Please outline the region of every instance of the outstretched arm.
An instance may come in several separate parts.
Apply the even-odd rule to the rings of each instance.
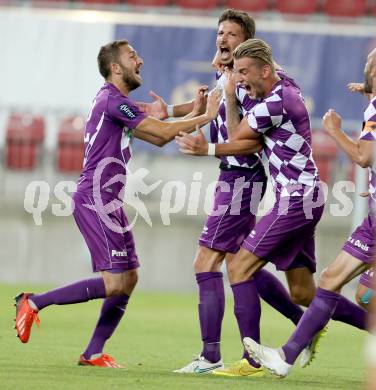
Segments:
[[[205,106],[202,105],[202,100],[199,100],[198,95],[202,95],[208,90],[208,86],[202,84],[198,89],[195,99],[181,104],[173,105],[168,105],[161,96],[158,95],[153,91],[148,92],[154,101],[151,103],[142,102],[138,101],[136,103],[140,110],[141,110],[149,116],[160,120],[164,120],[170,117],[182,117],[186,116],[190,114],[190,117],[202,114],[205,110]],[[193,110],[194,114],[191,114]]]
[[[241,139],[227,143],[219,144],[212,144],[214,148],[213,152],[209,151],[209,145],[201,129],[197,128],[198,132],[196,136],[184,133],[180,133],[176,138],[176,141],[179,146],[180,151],[185,154],[201,156],[205,156],[211,153],[211,155],[220,156],[247,155],[259,152],[262,150],[262,145],[259,139]]]
[[[195,126],[197,125],[201,126],[211,121],[217,116],[219,104],[221,99],[221,93],[218,89],[214,89],[210,95],[205,113],[199,116],[193,118],[180,120],[172,122],[163,122],[157,119],[150,117],[148,117],[141,121],[136,127],[134,133],[135,137],[136,137],[159,146],[162,146],[172,140],[181,132],[191,132],[195,130]]]
[[[374,160],[375,146],[375,142],[373,141],[361,140],[355,141],[345,134],[341,128],[342,126],[342,119],[334,110],[330,109],[323,117],[323,123],[324,127],[332,138],[335,140],[338,145],[348,156],[355,163],[364,168],[372,166]],[[375,126],[375,132],[376,130],[376,124]]]

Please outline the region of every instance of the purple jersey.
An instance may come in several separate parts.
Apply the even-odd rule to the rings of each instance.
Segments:
[[[96,184],[100,184],[96,196],[104,196],[108,198],[118,198],[122,200],[122,190],[124,189],[126,178],[126,165],[130,159],[131,155],[131,148],[132,130],[145,118],[145,114],[141,112],[138,108],[129,98],[125,96],[112,84],[106,82],[99,91],[94,100],[88,116],[85,131],[85,149],[84,166],[77,187],[77,192],[92,194]],[[94,176],[97,167],[100,174],[97,180]],[[100,172],[101,162],[104,170]]]
[[[210,123],[210,138],[212,143],[228,143],[228,137],[226,121],[226,111],[224,93],[221,101],[217,118]],[[220,157],[221,161],[227,165],[237,166],[249,168],[254,167],[259,161],[259,156],[256,154],[251,154],[247,156],[224,156]],[[241,118],[243,115],[243,108],[248,112],[256,102],[247,95],[245,89],[241,87],[237,87],[238,108]],[[223,90],[226,78],[225,74],[217,72],[216,77],[218,87]]]
[[[265,144],[263,152],[269,161],[269,169],[273,184],[275,190],[281,194],[300,195],[304,194],[304,186],[313,187],[319,179],[318,172],[312,156],[310,120],[300,89],[293,80],[284,75],[281,80],[274,85],[270,93],[251,110],[248,116],[248,122],[251,129],[263,135]]]
[[[360,136],[360,140],[372,141],[376,141],[376,96],[370,102],[364,113],[364,121],[363,128],[362,132]],[[376,160],[369,169],[369,210],[372,215],[376,215]]]

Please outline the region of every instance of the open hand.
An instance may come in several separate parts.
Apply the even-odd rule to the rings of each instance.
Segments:
[[[364,83],[358,83],[352,82],[354,83],[349,83],[347,86],[349,90],[349,91],[353,92],[357,92],[363,94],[365,94],[364,87]]]
[[[147,115],[155,118],[161,120],[168,118],[167,108],[167,104],[163,99],[161,96],[157,95],[154,91],[150,91],[149,93],[151,97],[155,100],[151,103],[140,102],[136,102],[136,105]]]
[[[179,146],[179,151],[185,154],[192,155],[202,156],[206,156],[208,152],[208,144],[206,140],[205,136],[201,129],[196,125],[197,135],[194,136],[190,134],[184,132],[180,132],[179,135],[175,137],[176,142]]]

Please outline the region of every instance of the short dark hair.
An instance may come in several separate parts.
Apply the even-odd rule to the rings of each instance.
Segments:
[[[225,21],[230,21],[236,23],[241,26],[246,39],[254,38],[256,29],[255,22],[253,18],[247,13],[243,11],[234,9],[226,9],[221,15],[218,22],[218,25]]]
[[[98,67],[100,73],[106,80],[110,74],[110,64],[118,61],[119,54],[119,50],[122,46],[130,44],[127,40],[116,40],[105,45],[101,47],[97,57]]]

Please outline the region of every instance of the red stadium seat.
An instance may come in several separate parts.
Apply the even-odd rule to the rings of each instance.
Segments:
[[[326,183],[330,185],[332,181],[333,177],[333,173],[337,156],[337,146],[334,140],[323,130],[313,130],[312,144],[313,156],[319,171],[320,179]]]
[[[34,116],[30,114],[16,114],[11,115],[8,120],[6,131],[6,165],[8,169],[23,170],[33,170],[37,165],[38,159],[40,152],[41,146],[43,143],[45,131],[45,123],[43,118],[39,116]]]
[[[74,173],[79,172],[82,170],[84,154],[84,126],[85,120],[81,117],[71,117],[65,119],[61,124],[58,133],[57,167],[59,171],[67,173]]]
[[[370,15],[376,16],[376,0],[370,0],[369,6],[370,10]]]
[[[326,14],[330,16],[349,17],[357,17],[365,15],[367,6],[367,0],[325,0],[324,6],[324,10]]]
[[[199,0],[175,0],[174,2],[176,6],[184,8],[201,9],[213,9],[219,6],[219,0],[205,0],[207,1]]]
[[[302,0],[298,1],[294,0],[276,0],[275,6],[277,10],[282,13],[306,15],[311,14],[316,12],[318,7],[318,0]]]
[[[267,0],[226,0],[224,6],[228,8],[232,8],[239,9],[246,11],[259,12],[267,11],[269,7],[269,1]]]
[[[127,4],[139,6],[151,6],[149,7],[157,6],[155,7],[162,6],[167,6],[171,4],[171,0],[127,0],[123,2],[125,3],[126,2]]]
[[[105,4],[103,5],[110,4],[117,4],[118,2],[118,0],[79,0],[79,2],[89,4]]]

